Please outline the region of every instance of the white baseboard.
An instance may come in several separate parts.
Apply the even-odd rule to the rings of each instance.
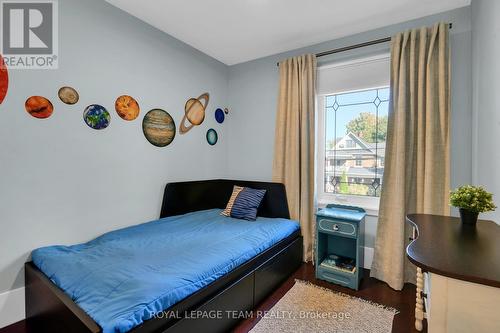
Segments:
[[[371,269],[371,267],[373,259],[374,252],[374,248],[368,247],[364,247],[364,268],[367,269]]]
[[[4,327],[24,319],[25,317],[25,288],[24,287],[12,290],[0,294],[0,328]]]

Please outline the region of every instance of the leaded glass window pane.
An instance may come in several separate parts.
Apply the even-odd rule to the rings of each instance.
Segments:
[[[325,162],[324,189],[326,193],[370,196],[379,197],[383,183],[383,176],[388,114],[389,96],[390,92],[388,87],[350,92],[325,96]]]

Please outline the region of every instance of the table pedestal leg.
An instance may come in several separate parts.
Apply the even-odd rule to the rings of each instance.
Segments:
[[[422,331],[423,328],[424,310],[422,294],[424,286],[423,274],[421,268],[417,267],[416,288],[416,295],[415,318],[415,326],[416,330],[421,331]]]

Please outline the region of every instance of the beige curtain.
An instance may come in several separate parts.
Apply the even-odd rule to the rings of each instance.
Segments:
[[[314,233],[314,167],[315,145],[315,97],[316,75],[316,56],[310,54],[287,59],[279,63],[279,93],[275,132],[275,142],[273,172],[273,181],[285,183],[291,218],[300,221],[301,229],[304,241],[304,261],[312,260]]]
[[[422,28],[401,33],[392,38],[391,53],[391,93],[384,174],[374,258],[370,275],[386,282],[394,289],[401,290],[405,282],[415,282],[415,268],[407,259],[405,249],[411,235],[411,227],[404,221],[407,213],[423,213],[449,215],[449,129],[450,107],[450,71],[448,33],[448,24],[441,23],[429,28]]]

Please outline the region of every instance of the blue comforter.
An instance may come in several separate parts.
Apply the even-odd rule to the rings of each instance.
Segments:
[[[87,243],[71,246],[53,246],[36,249],[32,254],[33,263],[65,292],[102,327],[104,333],[115,332],[126,332],[150,318],[156,313],[166,309],[214,281],[291,234],[300,227],[297,222],[285,219],[259,218],[253,222],[238,220],[220,215],[220,210],[214,209],[170,217],[107,233]]]

